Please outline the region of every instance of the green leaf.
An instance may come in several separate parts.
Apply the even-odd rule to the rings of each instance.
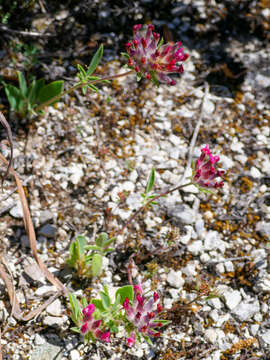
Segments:
[[[69,293],[69,297],[70,303],[72,309],[72,313],[73,317],[72,318],[75,323],[77,323],[79,318],[80,312],[81,311],[80,308],[79,303],[76,297],[76,296],[71,293]]]
[[[109,245],[116,240],[116,237],[111,237],[113,238],[104,241],[103,246],[104,247]]]
[[[82,87],[82,91],[83,95],[86,95],[87,91],[87,85],[83,85]]]
[[[103,260],[102,255],[98,254],[94,254],[93,258],[92,259],[92,265],[91,263],[92,271],[92,276],[99,276],[101,272],[102,268],[102,264]]]
[[[115,248],[108,248],[103,250],[104,252],[105,253],[110,252],[115,250]]]
[[[119,53],[122,54],[120,55],[129,59],[129,57],[130,57],[128,53],[124,52]]]
[[[156,76],[156,73],[154,71],[150,71],[151,79],[156,86],[159,87],[159,82]]]
[[[69,248],[69,255],[70,255],[68,260],[68,264],[72,267],[75,267],[75,265],[77,261],[78,257],[77,258],[76,246],[76,242],[74,242],[76,241],[72,242]]]
[[[60,95],[62,91],[64,81],[60,80],[59,81],[55,81],[48,84],[43,87],[40,91],[38,97],[38,99],[40,102],[42,104],[48,101],[54,97]],[[59,100],[57,100],[50,104],[51,105],[54,103],[55,103]]]
[[[155,170],[156,169],[152,168],[150,175],[147,182],[146,189],[145,193],[147,194],[148,193],[151,191],[155,182]]]
[[[88,304],[87,301],[85,297],[84,296],[81,300],[81,303],[84,309]]]
[[[6,84],[4,82],[5,92],[6,94],[10,105],[13,110],[17,112],[19,112],[19,110],[21,106],[22,103],[23,105],[23,98],[19,89],[16,87],[12,85]]]
[[[78,237],[77,235],[76,241],[77,245],[77,249],[79,258],[83,258],[82,257],[84,254],[85,250],[86,240],[85,236],[79,235]]]
[[[27,91],[27,84],[24,76],[22,72],[18,71],[17,73],[18,77],[19,85],[21,92],[24,97],[26,97]]]
[[[99,311],[104,312],[106,310],[104,306],[103,305],[102,300],[98,299],[92,299],[91,302],[92,303],[94,304],[96,309],[101,310]]]
[[[119,295],[120,297],[120,303],[123,304],[123,303],[127,297],[128,297],[130,301],[133,301],[134,297],[133,285],[127,285],[118,289],[115,294],[115,298],[116,300]]]
[[[88,69],[86,73],[87,75],[91,75],[96,69],[103,55],[103,44],[101,44],[99,48],[93,57],[89,65]]]
[[[108,234],[106,233],[102,233],[100,234],[99,234],[95,241],[97,246],[102,247],[100,248],[104,247],[105,242],[108,240]]]
[[[84,79],[85,77],[86,79],[86,72],[84,68],[79,64],[77,64],[77,68],[80,73]]]
[[[164,42],[164,38],[162,36],[157,47],[158,51],[159,50],[161,46],[162,46]]]
[[[79,327],[72,327],[71,329],[72,331],[77,333],[81,333],[81,331]]]
[[[139,72],[136,73],[136,78],[138,82],[141,80],[142,76],[143,75]]]
[[[88,87],[93,90],[93,91],[98,93],[99,91],[99,90],[96,86],[92,84],[88,84]]]
[[[85,250],[89,251],[87,250],[96,251],[102,251],[102,248],[100,246],[90,245],[86,245],[85,248]]]
[[[97,76],[87,76],[87,80],[92,81],[98,80],[101,78]]]
[[[105,309],[108,309],[110,307],[111,303],[111,301],[109,295],[104,292],[100,292],[100,296],[101,296],[102,303]]]

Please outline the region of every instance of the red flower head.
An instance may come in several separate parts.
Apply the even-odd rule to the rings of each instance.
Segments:
[[[168,76],[168,74],[175,73],[181,74],[183,71],[183,67],[181,63],[185,61],[188,57],[188,54],[184,54],[181,46],[181,42],[178,42],[172,45],[168,44],[163,45],[160,41],[160,35],[154,32],[153,33],[154,27],[152,24],[148,25],[147,29],[143,28],[141,24],[136,24],[133,28],[134,39],[126,44],[126,49],[129,57],[128,66],[133,69],[142,76],[153,81],[154,83],[163,82],[171,85],[175,85],[175,81]]]
[[[218,182],[216,178],[220,177],[226,173],[222,170],[217,170],[214,165],[219,161],[220,157],[216,155],[212,155],[208,145],[201,149],[201,156],[197,160],[195,164],[195,168],[193,172],[192,181],[195,185],[199,185],[200,187],[211,188],[221,188],[224,184],[222,181]]]

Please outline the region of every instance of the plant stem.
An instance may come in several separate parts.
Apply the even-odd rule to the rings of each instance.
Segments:
[[[124,73],[106,77],[91,81],[86,84],[86,83],[81,82],[64,91],[60,94],[55,96],[47,101],[39,105],[35,110],[37,112],[44,108],[46,106],[47,106],[61,98],[63,96],[67,94],[69,94],[79,88],[86,85],[90,85],[98,83],[103,81],[110,80],[111,80],[125,76],[126,76],[134,72],[133,70],[129,71]]]
[[[190,185],[194,183],[190,182],[189,183],[182,185],[176,187],[168,190],[157,195],[153,198],[150,199],[143,205],[133,214],[131,215],[127,221],[123,226],[116,234],[115,236],[116,236],[122,233],[125,228],[131,223],[140,212],[154,201],[173,192],[182,188]]]

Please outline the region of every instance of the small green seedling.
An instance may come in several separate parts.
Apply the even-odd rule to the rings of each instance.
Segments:
[[[103,257],[109,252],[115,249],[108,246],[117,239],[114,237],[110,239],[106,233],[102,233],[98,235],[95,241],[95,245],[87,245],[85,236],[79,235],[76,239],[70,246],[69,251],[70,255],[68,261],[69,266],[75,269],[80,277],[93,277],[98,276],[101,274],[103,262]]]

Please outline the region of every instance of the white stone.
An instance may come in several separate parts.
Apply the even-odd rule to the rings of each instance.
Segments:
[[[225,155],[221,154],[219,155],[220,157],[220,163],[222,164],[222,168],[225,170],[227,170],[233,167],[234,165],[234,164],[233,160],[229,157]]]
[[[267,329],[261,336],[261,337],[265,343],[269,344],[270,346],[270,329]]]
[[[54,316],[58,317],[56,316],[61,316],[62,312],[61,305],[61,303],[59,299],[57,299],[53,302],[46,308],[46,312],[50,315]]]
[[[243,148],[244,144],[240,142],[233,142],[230,147],[232,151],[240,153],[243,153]]]
[[[185,281],[182,276],[182,271],[174,271],[172,268],[169,273],[167,277],[167,281],[169,284],[169,285],[178,289],[182,288],[183,284],[184,286]]]
[[[209,262],[210,258],[209,254],[205,253],[204,253],[200,256],[200,260],[202,263],[206,263]]]
[[[35,291],[35,295],[42,296],[51,294],[56,292],[57,290],[56,286],[49,286],[45,285],[40,287]]]
[[[210,299],[207,301],[209,305],[214,307],[216,309],[220,309],[222,308],[222,304],[219,298],[214,298]]]
[[[185,245],[188,244],[191,238],[193,231],[193,227],[188,225],[185,226],[186,234],[186,235],[181,236],[179,240],[180,242],[181,243]]]
[[[209,317],[215,322],[217,322],[219,318],[219,315],[216,309],[212,310],[209,314]]]
[[[260,305],[257,299],[253,302],[250,302],[246,300],[244,300],[236,307],[232,310],[233,314],[237,316],[238,317],[240,321],[246,321],[251,320],[251,319],[255,314],[259,313],[260,309]]]
[[[206,233],[204,242],[205,250],[207,251],[217,249],[221,252],[224,253],[225,251],[226,245],[225,247],[225,242],[221,240],[220,235],[217,231],[210,231]]]
[[[213,102],[208,99],[206,99],[206,101],[204,103],[204,108],[203,110],[208,114],[212,114],[214,112],[215,108],[215,106]]]
[[[22,209],[21,204],[19,201],[15,206],[11,208],[9,212],[11,216],[13,216],[15,218],[19,219],[23,218],[23,213]]]
[[[188,251],[192,253],[194,256],[195,254],[195,256],[200,254],[203,250],[203,244],[201,240],[195,240],[197,241],[193,241],[190,245],[187,246]]]
[[[231,311],[233,309],[241,302],[242,298],[240,292],[236,290],[232,290],[234,291],[226,291],[223,295],[225,299],[225,302],[227,306]]]
[[[253,178],[257,179],[261,177],[262,175],[260,171],[255,167],[253,166],[250,170],[250,174]]]
[[[256,336],[259,329],[259,325],[257,324],[252,324],[250,327],[250,329],[251,335]]]
[[[43,337],[38,334],[36,334],[35,337],[34,341],[36,345],[41,345],[45,343],[46,341]]]
[[[214,344],[215,342],[216,344],[217,337],[217,333],[216,329],[213,328],[209,328],[205,330],[205,336],[207,340]]]
[[[67,316],[60,317],[50,316],[45,316],[43,320],[43,324],[49,326],[53,326],[62,327],[67,320],[68,319]]]
[[[69,355],[69,359],[72,360],[80,360],[81,358],[81,356],[78,350],[74,349],[72,350],[71,351]]]
[[[224,263],[224,265],[227,273],[228,272],[233,272],[234,270],[234,266],[232,261],[228,261]]]
[[[73,163],[68,169],[69,174],[69,180],[75,185],[77,185],[80,181],[82,178],[84,174],[83,169],[83,165],[81,164],[77,164]]]

